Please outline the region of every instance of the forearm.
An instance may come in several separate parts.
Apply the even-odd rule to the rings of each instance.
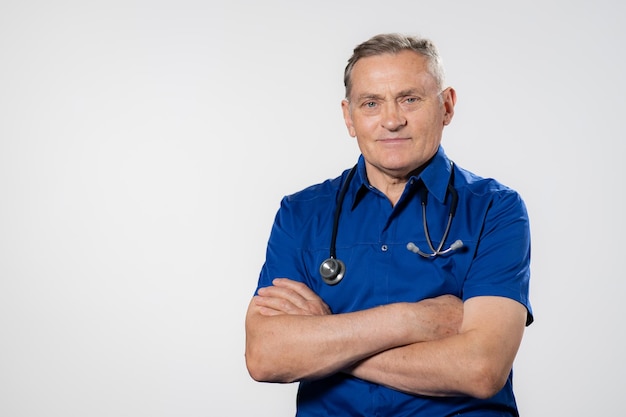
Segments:
[[[271,316],[261,315],[254,298],[250,305],[246,321],[246,359],[249,371],[254,379],[272,382],[290,382],[303,379],[318,378],[337,372],[365,358],[380,352],[415,341],[417,332],[410,329],[407,323],[411,323],[410,311],[402,304],[394,304],[352,313],[331,315],[316,316],[294,315],[286,314]]]
[[[466,395],[481,398],[491,397],[501,389],[508,377],[523,334],[526,311],[524,307],[514,301],[495,297],[479,297],[466,302],[466,318],[459,334],[441,339],[408,345],[388,350],[367,358],[345,371],[357,377],[402,391],[414,394],[434,396]]]
[[[462,334],[445,339],[434,341],[417,343],[388,350],[367,358],[345,371],[353,376],[401,391],[417,395],[440,396],[467,395],[477,397],[485,396],[482,390],[492,390],[484,387],[488,381],[481,377],[480,364],[480,358],[460,353],[465,351],[467,340]],[[496,385],[501,385],[499,380]]]

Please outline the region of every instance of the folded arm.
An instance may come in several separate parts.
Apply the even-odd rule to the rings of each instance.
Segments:
[[[526,308],[515,301],[501,297],[474,297],[462,304],[456,297],[444,296],[415,303],[397,303],[352,313],[332,314],[324,302],[304,284],[280,278],[272,286],[260,290],[258,295],[251,301],[246,319],[246,360],[251,375],[255,380],[273,382],[289,382],[311,378],[319,378],[338,372],[346,372],[362,379],[414,394],[436,396],[465,395],[486,399],[498,392],[506,381],[522,338],[526,317]]]
[[[462,309],[460,300],[452,296],[444,296],[415,303],[396,303],[357,312],[333,315],[326,304],[304,284],[286,279],[276,279],[273,286],[260,289],[250,303],[246,318],[246,362],[251,375],[255,380],[271,382],[290,382],[299,380],[320,378],[354,366],[359,362],[376,354],[394,348],[418,342],[437,339],[457,333],[461,321]],[[363,363],[351,369],[367,370],[369,366]]]
[[[458,334],[445,338],[387,350],[364,360],[346,371],[357,377],[406,392],[432,396],[467,395],[479,398],[488,398],[496,394],[504,385],[509,374],[523,335],[527,312],[524,306],[513,300],[501,297],[474,297],[464,303],[463,323]]]

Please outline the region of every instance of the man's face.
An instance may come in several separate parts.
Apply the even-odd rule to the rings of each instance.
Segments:
[[[435,79],[428,71],[427,61],[423,56],[411,51],[403,51],[397,54],[385,54],[360,59],[354,66],[351,78],[352,86],[350,97],[342,102],[344,118],[350,135],[357,138],[358,144],[366,162],[368,177],[373,185],[384,178],[395,180],[404,180],[415,170],[428,161],[436,152],[441,141],[443,128],[451,121],[456,97],[454,90],[450,88],[440,92]]]

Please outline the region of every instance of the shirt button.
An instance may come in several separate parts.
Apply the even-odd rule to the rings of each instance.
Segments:
[[[388,246],[384,244],[381,246],[381,250],[384,252],[386,252],[388,250]]]

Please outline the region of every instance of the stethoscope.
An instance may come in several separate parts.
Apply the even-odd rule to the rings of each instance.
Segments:
[[[431,252],[430,253],[424,252],[417,247],[413,242],[409,242],[406,247],[410,251],[419,255],[425,258],[433,258],[456,250],[460,248],[464,245],[461,240],[457,240],[444,250],[443,249],[444,244],[448,236],[458,203],[458,193],[453,185],[453,163],[451,163],[451,174],[447,186],[447,190],[451,196],[451,201],[447,224],[440,244],[435,248],[430,237],[426,216],[426,209],[428,192],[425,186],[420,190],[421,200],[423,226],[426,239]],[[355,174],[357,166],[355,165],[349,173],[339,193],[333,221],[333,226],[330,245],[330,256],[320,264],[319,271],[325,283],[329,285],[334,285],[340,282],[345,275],[346,268],[344,262],[336,258],[336,239],[341,211],[345,197],[351,181]]]

